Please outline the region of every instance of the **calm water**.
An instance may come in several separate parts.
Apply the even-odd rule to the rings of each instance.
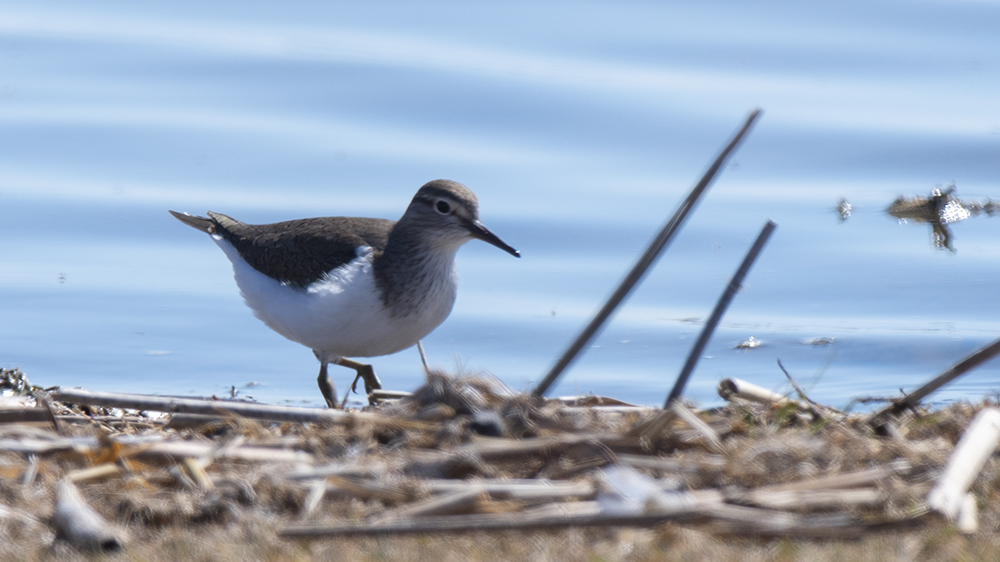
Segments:
[[[244,2],[98,3],[4,1],[0,15],[0,367],[20,366],[35,384],[137,392],[227,394],[231,384],[260,400],[319,403],[312,353],[264,328],[241,303],[226,258],[210,240],[174,220],[165,210],[220,211],[252,223],[330,214],[398,218],[418,186],[439,176],[463,182],[478,193],[484,223],[523,253],[521,261],[479,242],[460,250],[461,289],[453,315],[424,342],[433,365],[493,373],[516,389],[531,389],[601,304],[751,108],[763,107],[764,116],[666,254],[585,355],[564,376],[552,394],[596,393],[652,405],[662,402],[720,292],[767,219],[780,225],[705,353],[686,394],[702,404],[715,404],[717,379],[735,376],[787,391],[778,357],[817,400],[841,407],[857,396],[894,395],[931,377],[1000,334],[998,219],[981,217],[954,225],[955,253],[934,249],[927,225],[902,224],[882,212],[898,195],[923,195],[953,180],[962,199],[1000,198],[1000,5],[983,2],[687,3],[509,2],[501,5],[301,2],[276,6]],[[415,349],[372,360],[388,388],[412,390],[422,377]],[[934,396],[937,400],[975,399],[1000,390],[1000,363],[994,361]],[[834,208],[842,196],[854,204],[854,215],[842,224]],[[732,349],[751,335],[765,344],[755,350]],[[817,336],[835,340],[825,347],[801,343]],[[340,391],[351,372],[332,369]]]

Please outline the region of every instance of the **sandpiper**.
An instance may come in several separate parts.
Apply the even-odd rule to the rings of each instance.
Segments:
[[[348,358],[389,355],[414,345],[446,319],[456,299],[457,273],[453,259],[459,247],[476,237],[520,258],[519,253],[486,228],[479,220],[477,199],[471,190],[451,180],[434,180],[420,188],[399,221],[371,218],[322,217],[259,225],[246,224],[222,214],[209,212],[208,218],[170,211],[181,222],[208,233],[233,264],[235,279],[247,306],[269,327],[289,339],[311,348],[321,365],[317,382],[329,407],[336,407],[336,393],[327,375],[327,364],[334,363],[356,370],[353,386],[362,377],[367,393],[382,387],[371,366]]]

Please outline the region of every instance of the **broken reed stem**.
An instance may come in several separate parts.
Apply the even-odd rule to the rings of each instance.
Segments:
[[[881,429],[887,422],[889,417],[894,416],[909,408],[916,406],[921,400],[941,387],[992,358],[1000,352],[1000,338],[977,350],[909,395],[894,401],[893,404],[873,414],[868,423],[877,430]]]
[[[575,359],[581,351],[605,323],[657,259],[670,242],[698,201],[729,157],[736,149],[760,113],[758,109],[751,112],[743,126],[719,155],[698,183],[690,192],[671,218],[658,234],[609,299],[557,362],[546,376],[533,391],[533,396],[542,397],[561,374]]]
[[[664,409],[669,408],[672,402],[680,398],[694,368],[720,320],[737,292],[741,288],[743,280],[762,249],[777,226],[774,222],[769,220],[765,225],[717,303],[715,308],[690,353],[679,375],[673,388],[665,401]]]

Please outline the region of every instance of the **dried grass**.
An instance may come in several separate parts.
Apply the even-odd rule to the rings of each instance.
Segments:
[[[648,440],[582,439],[528,452],[493,453],[483,443],[531,444],[533,439],[566,436],[622,436],[660,411],[601,412],[600,408],[574,408],[513,394],[488,379],[437,376],[411,399],[373,409],[392,419],[429,421],[429,431],[362,422],[344,425],[269,423],[221,417],[194,429],[170,429],[163,420],[130,414],[115,421],[110,412],[57,406],[59,414],[75,414],[80,421],[62,424],[60,436],[44,423],[0,425],[0,440],[97,437],[96,446],[29,455],[0,450],[0,548],[0,560],[189,560],[200,561],[289,560],[691,560],[1000,560],[1000,462],[991,457],[973,487],[980,509],[980,532],[964,536],[939,519],[921,519],[917,526],[886,532],[870,526],[861,536],[825,540],[733,534],[705,518],[664,523],[650,528],[571,528],[562,530],[483,532],[297,540],[281,538],[277,532],[287,525],[306,522],[375,523],[403,506],[433,497],[424,483],[437,479],[544,478],[590,483],[596,470],[628,454],[664,462],[640,471],[685,490],[717,490],[733,498],[736,492],[879,467],[893,467],[892,475],[877,482],[881,503],[839,509],[856,520],[874,522],[912,518],[965,428],[980,409],[993,403],[956,404],[934,412],[907,414],[887,437],[876,436],[859,415],[811,423],[780,409],[740,403],[700,414],[723,440],[723,454],[713,453],[678,420]],[[127,538],[119,553],[84,553],[57,539],[50,523],[56,483],[78,470],[109,462],[121,468],[119,475],[77,484],[85,500]],[[201,483],[184,461],[119,442],[122,436],[154,436],[177,441],[211,443],[217,451],[249,445],[307,452],[310,463],[252,461],[218,455],[200,460],[210,481]],[[326,494],[311,512],[305,508],[317,479],[298,479],[293,472],[326,465],[353,468],[356,472],[328,479]],[[539,501],[496,497],[478,505],[478,513],[511,513],[539,505]],[[504,439],[479,436],[495,430]]]

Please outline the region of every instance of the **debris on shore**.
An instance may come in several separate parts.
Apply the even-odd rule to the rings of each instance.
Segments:
[[[3,406],[0,415],[0,531],[9,539],[0,546],[0,558],[34,560],[61,548],[72,552],[145,550],[144,559],[172,559],[181,541],[194,551],[216,543],[221,559],[238,559],[250,552],[271,552],[274,557],[348,547],[359,553],[393,535],[396,540],[473,533],[483,541],[486,532],[561,533],[593,529],[672,529],[671,534],[695,532],[708,548],[729,549],[735,540],[796,539],[852,540],[867,536],[918,537],[932,529],[952,528],[967,534],[994,530],[1000,517],[1000,466],[993,454],[1000,436],[1000,412],[993,403],[957,404],[935,411],[910,408],[876,431],[867,415],[842,413],[771,393],[743,381],[727,380],[719,386],[728,403],[722,408],[701,411],[677,401],[669,410],[631,405],[601,397],[542,399],[513,392],[491,378],[430,373],[425,387],[358,412],[280,407],[237,401],[171,398],[31,387],[17,369],[0,372]],[[670,538],[657,534],[643,549],[670,548]],[[599,532],[582,541],[582,549],[608,540]],[[141,408],[101,405],[139,403]]]

